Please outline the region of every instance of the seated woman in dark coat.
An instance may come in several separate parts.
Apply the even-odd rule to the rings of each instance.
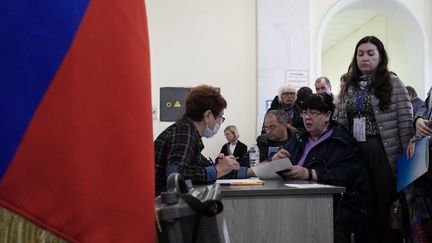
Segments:
[[[237,128],[233,125],[229,125],[231,126],[227,126],[224,130],[224,134],[228,142],[223,145],[220,151],[220,155],[217,157],[221,157],[221,155],[226,156],[233,155],[237,160],[244,157],[243,156],[247,153],[247,145],[246,145],[239,140],[239,134]]]
[[[290,179],[315,181],[319,183],[342,186],[346,187],[346,195],[342,196],[338,195],[335,198],[334,210],[335,214],[335,242],[349,242],[351,233],[354,233],[356,237],[356,242],[360,242],[360,220],[366,212],[364,175],[362,172],[362,166],[356,146],[356,141],[345,128],[332,119],[334,109],[333,98],[327,94],[313,94],[303,103],[301,114],[306,131],[298,131],[291,140],[272,157],[273,160],[288,157],[290,158],[293,166],[283,175]]]

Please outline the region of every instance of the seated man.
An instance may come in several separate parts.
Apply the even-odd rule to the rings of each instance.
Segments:
[[[281,146],[285,145],[288,141],[288,132],[287,128],[288,124],[286,113],[282,110],[269,110],[266,114],[264,120],[264,127],[266,134],[261,135],[257,137],[256,141],[260,151],[260,162],[268,161],[269,156],[277,151]]]
[[[212,183],[218,178],[236,169],[236,178],[245,178],[255,175],[251,169],[240,166],[233,156],[225,156],[216,163],[208,160],[201,153],[204,147],[201,137],[209,138],[216,134],[220,126],[225,119],[223,116],[227,103],[218,90],[211,86],[203,85],[195,88],[187,95],[185,105],[185,114],[178,121],[167,128],[160,134],[154,142],[155,154],[155,162],[156,196],[166,189],[167,179],[170,174],[176,172],[180,173],[186,180],[191,179],[193,184],[201,184]]]
[[[344,127],[332,119],[333,112],[335,107],[331,96],[325,93],[321,94],[313,94],[306,99],[302,106],[302,116],[306,131],[300,131],[281,149],[271,158],[274,160],[289,157],[293,165],[284,175],[289,179],[315,181],[319,183],[342,186],[346,187],[346,194],[342,197],[338,194],[334,200],[335,224],[335,242],[350,242],[350,233],[355,233],[357,243],[361,239],[360,220],[365,217],[366,211],[365,189],[366,191],[365,179],[359,154],[356,145],[356,141]]]

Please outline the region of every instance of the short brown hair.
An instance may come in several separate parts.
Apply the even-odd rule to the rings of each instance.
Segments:
[[[201,121],[203,118],[203,114],[208,110],[210,110],[216,118],[227,106],[227,103],[223,96],[220,93],[219,89],[213,87],[208,85],[201,85],[192,89],[189,93],[186,98],[185,107],[185,113],[181,119],[182,120],[186,120],[188,117],[194,121]]]

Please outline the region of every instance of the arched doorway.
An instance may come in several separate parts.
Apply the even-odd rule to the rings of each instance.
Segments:
[[[379,1],[367,0],[343,0],[334,5],[326,15],[320,26],[319,30],[317,44],[316,71],[317,75],[326,75],[325,71],[333,73],[331,79],[334,87],[339,81],[339,76],[345,72],[352,58],[354,46],[361,37],[368,35],[375,35],[383,41],[389,54],[390,62],[390,68],[397,73],[405,84],[415,87],[420,97],[425,97],[427,91],[431,85],[428,76],[428,63],[429,63],[427,39],[424,29],[414,14],[403,2],[386,0]],[[349,15],[349,11],[364,11],[369,14],[373,12],[377,13],[364,25],[367,25],[352,31],[351,39],[347,38],[343,42],[337,44],[348,45],[344,48],[340,48],[332,54],[327,53],[328,56],[323,55],[323,45],[326,32],[332,26],[332,19],[342,15]],[[380,31],[379,27],[373,25],[381,22],[382,28]],[[333,70],[328,69],[331,66]],[[337,70],[340,70],[336,76]],[[337,92],[340,89],[336,87]]]

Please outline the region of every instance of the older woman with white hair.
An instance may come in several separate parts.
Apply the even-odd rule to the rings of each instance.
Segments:
[[[285,84],[279,88],[278,94],[273,101],[269,110],[275,110],[279,109],[285,111],[287,116],[288,120],[287,128],[289,132],[289,138],[293,134],[299,129],[304,129],[303,121],[300,115],[301,109],[296,102],[296,90],[291,84]],[[265,128],[262,133],[263,135],[265,132]]]

